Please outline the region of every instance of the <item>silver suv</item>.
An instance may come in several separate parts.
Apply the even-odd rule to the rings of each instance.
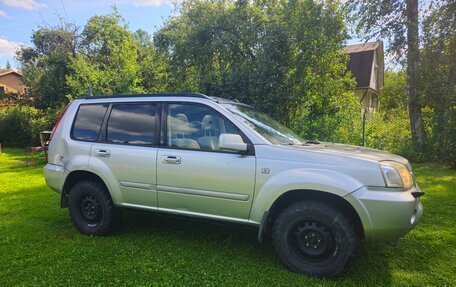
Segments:
[[[68,207],[71,219],[77,229],[84,234],[103,235],[111,231],[121,209],[128,208],[247,224],[258,227],[258,239],[272,238],[273,245],[282,263],[291,271],[322,277],[334,278],[341,274],[354,259],[359,240],[378,241],[394,241],[408,232],[417,224],[424,211],[419,198],[423,194],[416,184],[409,162],[402,157],[377,150],[354,146],[304,140],[273,119],[245,104],[198,94],[159,94],[148,95],[89,97],[75,100],[65,110],[54,128],[49,146],[48,163],[44,169],[47,184],[61,195],[61,207]]]

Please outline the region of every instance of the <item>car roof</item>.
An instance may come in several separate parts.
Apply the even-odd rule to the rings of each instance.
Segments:
[[[197,93],[157,93],[155,94],[123,94],[109,95],[105,95],[89,96],[81,97],[78,99],[90,100],[101,99],[122,98],[143,97],[187,97],[202,98],[209,99],[209,97],[203,94]]]
[[[87,100],[92,100],[115,99],[119,99],[126,98],[124,99],[139,98],[150,98],[159,97],[180,98],[184,97],[193,98],[208,99],[220,104],[231,104],[246,105],[241,103],[237,100],[232,100],[224,98],[216,97],[210,97],[206,95],[199,93],[155,93],[153,94],[125,94],[107,95],[87,96],[81,97],[78,99]]]

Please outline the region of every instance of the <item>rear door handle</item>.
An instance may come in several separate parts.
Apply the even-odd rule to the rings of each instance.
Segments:
[[[110,151],[108,150],[97,150],[96,154],[100,157],[110,157]]]
[[[175,156],[164,156],[163,155],[162,160],[164,163],[173,164],[180,164],[181,162],[181,157]]]

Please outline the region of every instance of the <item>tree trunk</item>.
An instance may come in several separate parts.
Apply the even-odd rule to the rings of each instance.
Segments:
[[[412,139],[415,150],[419,153],[424,152],[425,138],[426,138],[425,133],[421,111],[421,105],[419,97],[417,93],[417,76],[419,56],[419,37],[418,14],[418,0],[406,0],[407,8],[407,44],[408,48],[407,55],[407,81],[408,105],[411,127]]]

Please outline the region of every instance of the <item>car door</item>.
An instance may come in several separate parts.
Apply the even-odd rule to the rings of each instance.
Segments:
[[[157,132],[159,127],[158,118],[159,104],[152,102],[147,102],[143,103],[113,103],[108,112],[99,141],[92,146],[90,166],[100,165],[100,161],[104,163],[104,168],[108,168],[114,176],[121,193],[122,198],[120,204],[125,206],[155,208],[157,207],[156,179],[156,158],[158,149],[157,145],[159,141]]]
[[[159,210],[197,216],[210,217],[228,220],[247,220],[253,198],[255,174],[255,158],[251,148],[249,153],[230,152],[218,149],[218,136],[222,133],[229,133],[240,134],[247,141],[246,137],[228,120],[215,110],[205,105],[190,103],[170,103],[164,106],[164,146],[160,147],[157,158],[157,185]]]

